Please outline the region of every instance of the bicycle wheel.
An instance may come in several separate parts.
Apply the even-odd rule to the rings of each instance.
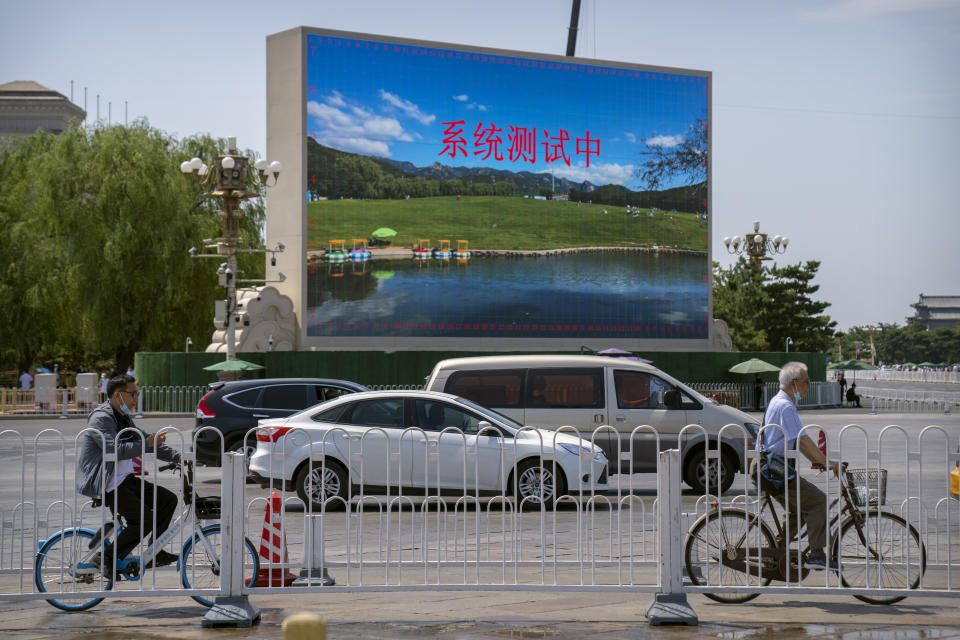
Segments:
[[[220,524],[215,524],[203,528],[199,533],[195,533],[183,546],[180,558],[181,584],[188,589],[193,588],[220,589],[220,574],[222,541]],[[249,587],[255,583],[259,568],[258,555],[251,541],[244,537],[243,566],[244,581]],[[213,606],[214,601],[202,596],[190,596],[197,602],[208,607]]]
[[[926,566],[925,549],[920,540],[917,530],[898,515],[871,509],[862,524],[862,536],[853,518],[848,518],[842,526],[839,547],[841,566],[840,578],[843,585],[849,587],[916,589]],[[871,604],[891,604],[903,600],[906,596],[883,597],[855,595],[858,599]]]
[[[774,551],[775,543],[774,536],[764,522],[750,524],[751,514],[738,509],[723,509],[704,514],[690,529],[685,547],[685,563],[687,574],[694,585],[729,586],[747,585],[752,586],[764,586],[770,584],[771,580],[762,569],[762,563],[775,563]],[[757,597],[757,592],[725,592],[703,593],[709,598],[721,603],[743,603]]]
[[[82,611],[95,606],[102,601],[103,597],[91,597],[84,592],[110,591],[113,583],[113,576],[104,576],[94,563],[80,563],[80,558],[89,551],[89,546],[95,534],[85,529],[68,529],[57,533],[45,542],[35,557],[34,568],[35,585],[40,593],[59,593],[58,599],[47,599],[51,605],[65,611]],[[108,554],[111,550],[108,546],[103,552]]]

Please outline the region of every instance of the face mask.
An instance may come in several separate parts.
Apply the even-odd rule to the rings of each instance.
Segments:
[[[794,397],[796,401],[796,404],[800,402],[802,398],[801,394],[797,391],[795,390],[793,394]],[[795,389],[797,388],[795,383]]]
[[[121,413],[128,416],[132,415],[130,410],[127,406],[123,400],[123,393],[121,393],[120,409]]]

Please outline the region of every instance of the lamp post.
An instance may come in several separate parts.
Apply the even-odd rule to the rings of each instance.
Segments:
[[[787,337],[785,343],[785,350],[788,354],[790,345],[794,343],[794,342],[791,337]]]
[[[189,349],[192,344],[192,339],[189,337],[187,337],[185,343],[185,352],[189,352]]]
[[[883,330],[881,328],[876,326],[871,325],[864,328],[868,332],[870,340],[871,358],[871,365],[876,366],[876,353],[875,342],[874,338],[876,333]]]
[[[759,232],[759,221],[753,221],[753,232],[744,236],[724,237],[724,243],[729,253],[735,255],[747,254],[749,258],[757,262],[772,259],[766,254],[775,255],[784,254],[790,239],[785,236],[776,235],[771,240],[766,233]]]
[[[226,328],[227,360],[234,359],[236,352],[236,324],[240,322],[237,299],[237,283],[262,283],[271,281],[238,278],[237,253],[270,253],[274,262],[277,253],[284,251],[284,246],[279,242],[275,249],[240,249],[239,223],[244,214],[241,206],[242,202],[261,195],[248,187],[275,187],[282,167],[280,163],[259,159],[254,164],[257,173],[249,172],[248,159],[237,151],[235,137],[229,137],[227,154],[217,156],[212,167],[208,167],[199,157],[181,163],[180,168],[186,178],[195,177],[203,187],[209,190],[201,195],[205,198],[222,200],[222,210],[216,212],[222,223],[222,236],[214,239],[204,239],[204,248],[215,249],[217,253],[201,254],[194,246],[188,251],[193,258],[215,258],[224,260],[218,269],[219,284],[226,289],[226,299],[217,306],[217,320]],[[278,281],[285,281],[285,276],[281,273]]]

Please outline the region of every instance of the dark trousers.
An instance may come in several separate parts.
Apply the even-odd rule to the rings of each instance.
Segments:
[[[122,559],[137,546],[139,541],[153,531],[154,511],[156,511],[157,537],[167,529],[177,508],[178,500],[173,492],[161,486],[156,486],[156,508],[154,504],[154,484],[129,474],[114,492],[105,493],[104,504],[114,511],[114,493],[116,493],[116,509],[114,516],[122,516],[126,523],[126,527],[117,538],[117,560]],[[142,521],[141,518],[141,499],[142,501]]]
[[[784,486],[778,489],[761,475],[760,480],[761,489],[769,494],[786,510],[789,502],[790,522],[788,539],[792,540],[798,531],[802,522],[806,524],[808,543],[811,550],[822,549],[826,546],[827,522],[826,496],[816,485],[797,474],[795,479],[787,481]],[[757,460],[753,460],[749,472],[751,478],[755,483],[758,475]],[[786,515],[780,523],[786,531]],[[798,513],[798,499],[800,508]],[[789,490],[789,496],[785,495]]]

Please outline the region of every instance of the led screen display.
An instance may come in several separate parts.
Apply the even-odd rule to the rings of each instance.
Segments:
[[[306,65],[306,311],[303,319],[307,338],[588,338],[658,340],[709,339],[709,73],[475,50],[432,43],[392,42],[381,37],[354,37],[308,32],[304,40]]]

